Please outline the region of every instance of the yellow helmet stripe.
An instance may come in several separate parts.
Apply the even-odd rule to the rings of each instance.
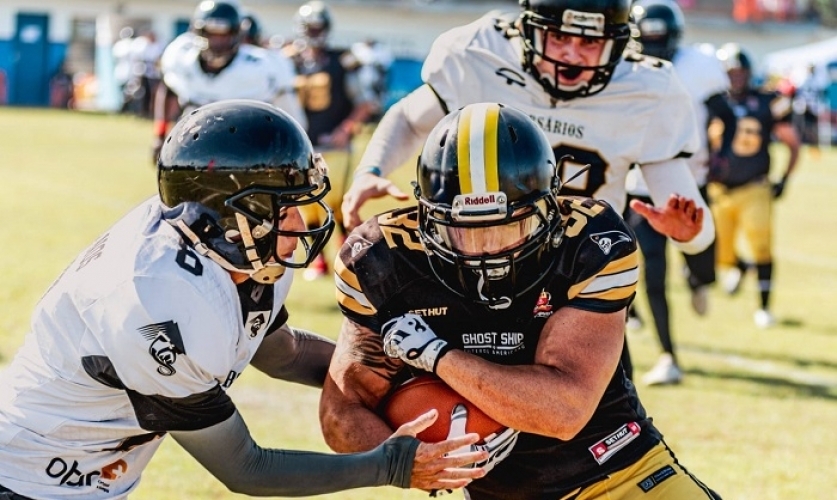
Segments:
[[[458,126],[458,142],[457,147],[460,188],[462,193],[476,193],[493,192],[499,190],[498,158],[498,136],[499,114],[500,108],[498,104],[485,103],[466,106],[462,111]]]

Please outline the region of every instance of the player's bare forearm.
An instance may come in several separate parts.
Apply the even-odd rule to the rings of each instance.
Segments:
[[[380,335],[345,319],[320,399],[320,421],[326,443],[334,450],[340,452],[364,451],[375,447],[392,434],[393,430],[375,414],[374,410],[392,386],[392,378],[402,366],[399,361],[388,358],[383,351]]]
[[[610,380],[618,363],[623,341],[624,312],[604,314],[589,312],[567,307],[560,310],[551,317],[542,333],[534,363],[530,365],[499,365],[459,350],[452,350],[440,359],[436,372],[445,382],[491,417],[509,427],[526,432],[550,436],[566,440],[578,433],[590,419]]]

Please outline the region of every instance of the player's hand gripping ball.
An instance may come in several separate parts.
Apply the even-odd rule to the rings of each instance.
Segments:
[[[414,419],[432,409],[438,410],[438,418],[431,426],[417,435],[418,439],[427,442],[439,442],[448,438],[451,427],[451,416],[456,405],[464,405],[467,410],[467,418],[465,424],[465,433],[477,433],[484,439],[494,434],[498,434],[505,430],[504,426],[490,417],[447,385],[444,381],[432,375],[421,375],[407,381],[396,389],[384,404],[383,418],[394,429]]]

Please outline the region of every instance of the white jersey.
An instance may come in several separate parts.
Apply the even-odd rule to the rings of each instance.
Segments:
[[[546,134],[558,158],[568,154],[575,159],[565,164],[561,176],[566,185],[562,193],[592,196],[606,201],[621,213],[625,205],[625,179],[631,165],[661,162],[693,154],[698,146],[698,133],[690,98],[669,63],[653,59],[629,58],[619,63],[610,82],[602,92],[593,96],[555,102],[534,78],[520,67],[521,41],[517,36],[508,40],[496,26],[497,19],[489,14],[470,24],[450,30],[436,40],[423,66],[422,75],[450,112],[476,102],[499,102],[519,109],[530,115]],[[591,169],[571,180],[588,163]]]
[[[727,92],[729,88],[729,81],[726,71],[721,63],[714,55],[705,53],[696,47],[686,46],[678,48],[672,62],[675,70],[691,98],[698,126],[699,142],[699,147],[687,162],[699,186],[704,186],[707,181],[709,156],[707,135],[708,111],[705,102],[714,95]],[[639,171],[633,172],[628,180],[628,191],[632,194],[647,196],[648,191],[644,181]]]
[[[0,484],[23,495],[38,498],[125,498],[137,485],[141,474],[168,430],[191,430],[209,427],[229,418],[236,409],[225,391],[251,361],[266,332],[283,324],[287,318],[283,307],[294,273],[288,272],[272,287],[253,283],[236,286],[224,269],[186,247],[178,233],[161,218],[161,204],[156,196],[132,211],[80,255],[55,282],[36,307],[26,342],[2,376],[0,387]]]
[[[247,44],[242,44],[232,62],[217,74],[208,74],[201,69],[199,61],[199,48],[192,42],[194,35],[190,33],[184,33],[171,42],[164,51],[160,62],[165,84],[176,94],[182,107],[203,105],[225,99],[253,99],[274,104],[279,96],[294,93],[295,70],[291,61],[281,54]]]

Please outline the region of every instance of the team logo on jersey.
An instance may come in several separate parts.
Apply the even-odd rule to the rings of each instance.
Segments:
[[[371,247],[372,243],[365,239],[361,237],[357,236],[351,236],[348,242],[350,249],[352,257],[355,257],[363,251]]]
[[[104,481],[113,481],[118,479],[128,472],[128,464],[124,460],[119,459],[114,462],[103,467],[101,471],[83,472],[79,467],[79,461],[73,460],[71,464],[59,457],[52,459],[45,469],[46,474],[53,479],[60,479],[59,485],[63,486],[78,487],[85,487],[94,486],[98,489],[108,492],[111,485]]]
[[[151,324],[140,328],[139,331],[151,344],[148,351],[152,358],[160,365],[157,369],[158,373],[164,376],[171,376],[176,373],[174,366],[178,355],[185,355],[185,348],[181,334],[177,325],[173,320],[161,323]]]
[[[266,329],[267,325],[268,312],[260,312],[250,312],[245,322],[245,327],[250,331],[249,336],[251,339],[256,337]]]
[[[603,464],[617,452],[639,436],[641,429],[638,423],[634,422],[629,422],[621,427],[613,433],[588,448],[594,458],[599,464]]]
[[[613,247],[622,242],[631,242],[632,240],[628,235],[620,231],[616,231],[614,230],[601,233],[597,233],[590,235],[590,239],[599,246],[599,247],[605,255],[609,255]]]
[[[440,307],[435,307],[416,309],[409,310],[408,312],[419,316],[426,317],[442,316],[446,316],[448,312],[448,306],[442,306]]]
[[[521,87],[526,87],[525,77],[520,73],[510,68],[505,68],[500,68],[495,71],[495,74],[505,79],[507,85],[511,85],[515,84]]]
[[[521,332],[498,332],[491,331],[483,332],[465,333],[461,334],[463,349],[467,352],[474,354],[488,354],[496,356],[506,356],[518,351],[524,349],[524,334]]]
[[[553,313],[553,307],[551,303],[552,298],[550,293],[545,290],[543,290],[540,295],[534,308],[533,312],[535,318],[545,318],[550,317]]]

